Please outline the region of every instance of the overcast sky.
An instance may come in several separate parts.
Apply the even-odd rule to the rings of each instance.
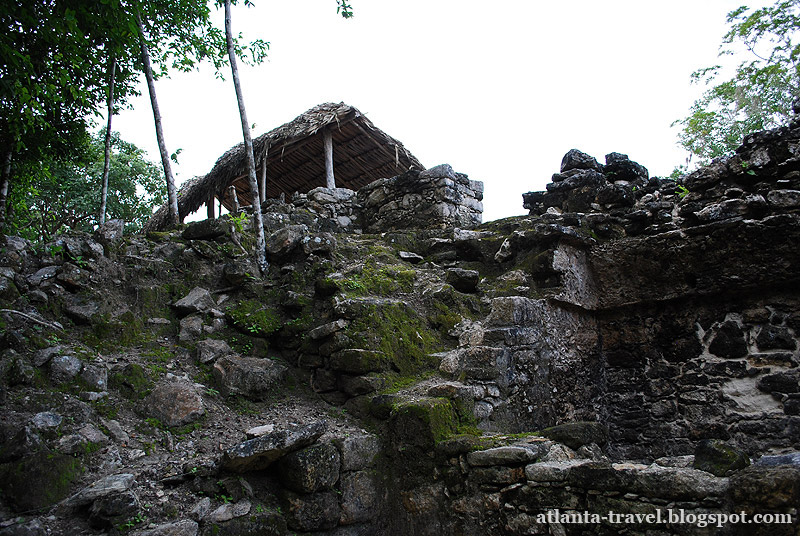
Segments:
[[[667,175],[688,156],[676,146],[676,130],[669,124],[684,116],[703,88],[689,84],[693,70],[716,63],[719,44],[726,30],[725,15],[744,0],[673,0],[666,2],[639,0],[563,0],[548,2],[532,0],[429,0],[421,3],[396,0],[350,0],[356,16],[348,21],[336,15],[336,0],[254,0],[254,8],[234,7],[233,28],[247,39],[261,38],[271,43],[268,61],[259,66],[242,68],[243,93],[254,137],[288,121],[319,103],[344,101],[367,115],[376,126],[402,142],[427,168],[445,162],[485,185],[484,221],[525,213],[521,193],[544,189],[566,152],[574,147],[595,156],[602,163],[608,152],[622,152],[647,167],[652,175]],[[177,74],[156,83],[168,151],[182,150],[176,170],[178,183],[208,172],[221,154],[243,139],[230,75],[220,82],[208,66],[195,73]],[[142,84],[143,96],[133,101],[134,108],[116,116],[113,128],[159,161],[146,85]]]

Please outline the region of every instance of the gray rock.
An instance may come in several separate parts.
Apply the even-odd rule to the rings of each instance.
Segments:
[[[341,494],[341,516],[338,522],[343,525],[348,525],[368,521],[374,518],[380,499],[374,475],[364,471],[358,471],[342,475],[340,484]]]
[[[60,437],[58,441],[58,450],[65,454],[77,454],[85,452],[86,446],[88,445],[88,441],[82,434],[71,434]]]
[[[204,364],[212,362],[223,356],[230,354],[232,351],[228,343],[222,340],[214,339],[206,339],[196,343],[197,351],[198,361]]]
[[[329,442],[308,447],[286,455],[277,462],[278,474],[283,487],[299,493],[310,493],[330,488],[339,480],[340,456],[339,451]]]
[[[467,270],[459,268],[449,268],[446,273],[446,281],[460,292],[467,293],[472,293],[476,292],[479,281],[479,273],[475,270]]]
[[[46,348],[39,350],[34,354],[33,361],[33,365],[37,367],[41,367],[50,361],[52,357],[64,352],[65,348],[59,345]]]
[[[412,252],[404,251],[398,251],[398,255],[400,259],[413,264],[418,264],[425,259],[420,255]]]
[[[10,438],[6,439],[0,450],[0,462],[6,462],[26,456],[33,452],[43,449],[44,443],[41,437],[32,426],[24,426],[10,433]]]
[[[182,233],[182,238],[189,240],[212,240],[216,238],[230,234],[230,222],[224,219],[208,219],[189,223]]]
[[[50,374],[51,380],[55,383],[66,383],[72,381],[80,372],[83,366],[82,362],[75,355],[60,355],[51,359],[50,364]]]
[[[350,323],[344,319],[340,319],[335,321],[319,326],[309,331],[308,336],[313,340],[322,339],[331,335],[336,332],[346,328]]]
[[[608,429],[605,425],[595,422],[576,422],[572,423],[567,423],[548,428],[541,431],[540,435],[561,443],[576,451],[581,446],[594,443],[598,445],[604,445],[608,440]]]
[[[787,465],[800,466],[800,452],[795,452],[779,455],[763,455],[753,464],[757,466],[772,466]]]
[[[649,172],[644,166],[634,161],[630,160],[628,156],[620,153],[613,152],[605,156],[606,165],[603,168],[603,172],[610,179],[615,180],[624,180],[632,183],[639,182],[646,182],[649,177]]]
[[[53,265],[44,267],[38,270],[33,274],[27,277],[27,283],[33,287],[40,286],[44,282],[51,279],[55,278],[58,270],[58,266]]]
[[[277,431],[246,441],[228,449],[224,453],[221,460],[221,465],[224,469],[240,473],[259,470],[267,467],[277,460],[289,453],[303,448],[310,445],[320,437],[327,429],[327,421],[319,421],[309,425],[298,426]]]
[[[188,295],[174,303],[173,306],[180,315],[187,315],[195,313],[204,313],[214,308],[216,304],[213,298],[208,290],[200,287],[195,287],[190,291]]]
[[[100,498],[124,492],[132,487],[135,481],[134,474],[123,473],[108,476],[96,481],[92,484],[84,488],[66,500],[65,505],[69,507],[78,507],[88,505]]]
[[[108,244],[117,241],[123,237],[124,229],[124,221],[119,219],[108,220],[95,231],[95,236],[98,241],[104,244]]]
[[[248,439],[252,439],[261,436],[274,432],[275,424],[267,424],[247,429],[245,434]]]
[[[769,204],[782,209],[786,209],[800,207],[800,191],[796,190],[789,190],[783,189],[781,190],[772,190],[767,195],[767,200]]]
[[[92,527],[103,529],[109,529],[125,522],[136,515],[140,508],[139,498],[133,490],[127,490],[120,493],[101,497],[94,501],[89,509],[89,522]]]
[[[215,381],[221,392],[227,396],[234,395],[239,395],[258,400],[263,399],[270,395],[274,390],[284,379],[287,371],[286,367],[272,360],[264,358],[245,358],[234,355],[228,355],[217,360],[212,371]]]
[[[81,302],[80,300],[76,300],[65,308],[65,312],[69,318],[79,324],[91,324],[93,316],[100,312],[100,306],[94,302]]]
[[[179,340],[183,342],[191,342],[203,335],[203,319],[198,315],[190,315],[180,320],[179,329]]]
[[[198,393],[194,385],[185,382],[163,381],[156,385],[152,392],[143,401],[144,410],[146,414],[160,420],[165,426],[181,426],[195,421],[205,413],[202,397]]]
[[[308,233],[308,227],[305,225],[289,225],[270,234],[266,240],[266,251],[271,257],[278,258],[283,257],[289,254],[300,244],[302,240]]]
[[[309,236],[304,236],[301,241],[304,253],[307,255],[314,254],[324,256],[328,256],[336,249],[337,243],[335,237],[330,233],[320,233]]]
[[[200,500],[193,506],[189,512],[189,516],[195,521],[199,521],[210,511],[211,505],[211,500],[209,497],[205,497]]]
[[[598,161],[593,157],[576,149],[572,149],[566,153],[562,159],[560,170],[561,173],[574,169],[590,169],[598,171],[602,171],[602,167]]]
[[[62,423],[63,419],[60,415],[50,412],[39,412],[31,420],[31,424],[36,428],[42,430],[53,428],[57,428]]]
[[[337,495],[331,491],[300,495],[286,491],[285,496],[286,508],[285,515],[289,528],[298,531],[316,531],[333,529],[338,523],[340,518],[340,507]]]
[[[355,471],[364,469],[375,466],[376,458],[380,451],[380,442],[376,436],[370,434],[368,435],[358,435],[334,439],[333,443],[339,450],[341,458],[341,471]]]
[[[93,424],[89,423],[81,427],[78,431],[78,433],[88,440],[87,441],[98,444],[104,444],[108,442],[108,437]]]
[[[119,443],[126,444],[131,440],[129,436],[122,427],[118,421],[111,419],[107,420],[103,419],[103,424],[111,435],[114,440]]]
[[[453,169],[449,164],[441,164],[423,171],[419,173],[419,179],[440,178],[447,178],[452,180],[456,180],[456,174]]]
[[[39,519],[34,519],[26,523],[16,523],[0,528],[0,536],[45,536],[49,534]]]
[[[130,536],[197,536],[199,529],[198,523],[192,520],[179,520],[181,521],[172,522],[160,525],[152,529],[135,531],[130,533]]]
[[[250,511],[252,506],[249,500],[243,499],[235,503],[228,503],[220,506],[204,516],[203,521],[205,523],[221,523],[229,520],[247,515]]]
[[[96,392],[102,392],[107,390],[108,386],[108,370],[104,363],[87,363],[79,375],[88,388]]]
[[[539,454],[537,450],[516,446],[502,446],[485,450],[471,452],[467,454],[467,462],[472,466],[516,465],[529,463],[535,460]]]

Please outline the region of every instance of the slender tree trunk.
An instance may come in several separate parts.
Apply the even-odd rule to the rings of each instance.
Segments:
[[[171,225],[179,225],[180,221],[174,177],[171,168],[169,155],[166,148],[163,133],[161,116],[157,101],[153,76],[149,52],[145,40],[144,28],[139,14],[137,12],[137,21],[140,33],[142,60],[153,112],[157,138],[161,158],[167,185],[168,202]]]
[[[101,203],[99,217],[99,224],[103,225],[105,222],[107,207],[108,181],[110,168],[111,144],[111,132],[113,113],[113,96],[115,77],[116,62],[115,58],[111,58],[109,68],[109,81],[107,101],[107,127],[105,135],[105,142],[104,165],[102,178],[101,197]]]
[[[2,177],[0,180],[0,225],[6,224],[7,216],[7,202],[10,179],[11,171],[11,167],[13,152],[9,147],[4,156],[2,171]]]
[[[230,0],[225,0],[225,21],[226,39],[232,74],[233,81],[236,93],[242,126],[252,200],[253,216],[253,225],[256,236],[255,262],[263,274],[268,266],[265,251],[265,240],[258,182],[256,176],[256,169],[251,135],[240,84],[239,75],[233,42],[231,24],[231,5]]]

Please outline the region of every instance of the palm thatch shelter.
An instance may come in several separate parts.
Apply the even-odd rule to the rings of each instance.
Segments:
[[[399,141],[379,129],[356,108],[343,103],[324,103],[312,108],[293,120],[270,131],[253,140],[261,202],[268,198],[277,198],[283,195],[290,196],[295,192],[304,193],[319,186],[348,188],[356,190],[378,179],[395,176],[411,169],[426,169]],[[234,211],[237,204],[247,206],[253,204],[253,196],[249,186],[244,145],[240,143],[230,149],[220,157],[207,175],[187,180],[178,191],[178,207],[181,220],[205,204],[208,208],[208,217],[213,219],[215,201],[219,201],[227,210]],[[145,231],[164,229],[168,224],[168,206],[162,206],[145,225]]]

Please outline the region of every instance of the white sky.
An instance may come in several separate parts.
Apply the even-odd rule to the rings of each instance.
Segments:
[[[677,131],[669,125],[686,114],[703,87],[689,85],[693,70],[716,63],[727,12],[739,6],[744,0],[566,0],[546,2],[534,0],[429,0],[423,3],[400,0],[350,0],[356,16],[348,21],[336,15],[336,0],[254,0],[254,8],[233,7],[233,29],[247,40],[260,38],[271,43],[268,61],[254,68],[240,66],[245,102],[254,137],[288,121],[319,103],[344,101],[366,114],[376,126],[402,142],[427,168],[445,162],[472,179],[484,181],[484,221],[523,213],[521,193],[544,189],[568,149],[577,148],[604,162],[604,154],[621,151],[648,168],[652,175],[667,175],[688,156],[676,146]],[[243,139],[230,73],[224,81],[215,79],[209,66],[199,72],[177,75],[156,82],[168,151],[182,150],[175,170],[178,182],[207,173],[221,154]],[[134,108],[115,117],[113,128],[159,161],[146,85],[142,84],[142,97],[133,101]]]

